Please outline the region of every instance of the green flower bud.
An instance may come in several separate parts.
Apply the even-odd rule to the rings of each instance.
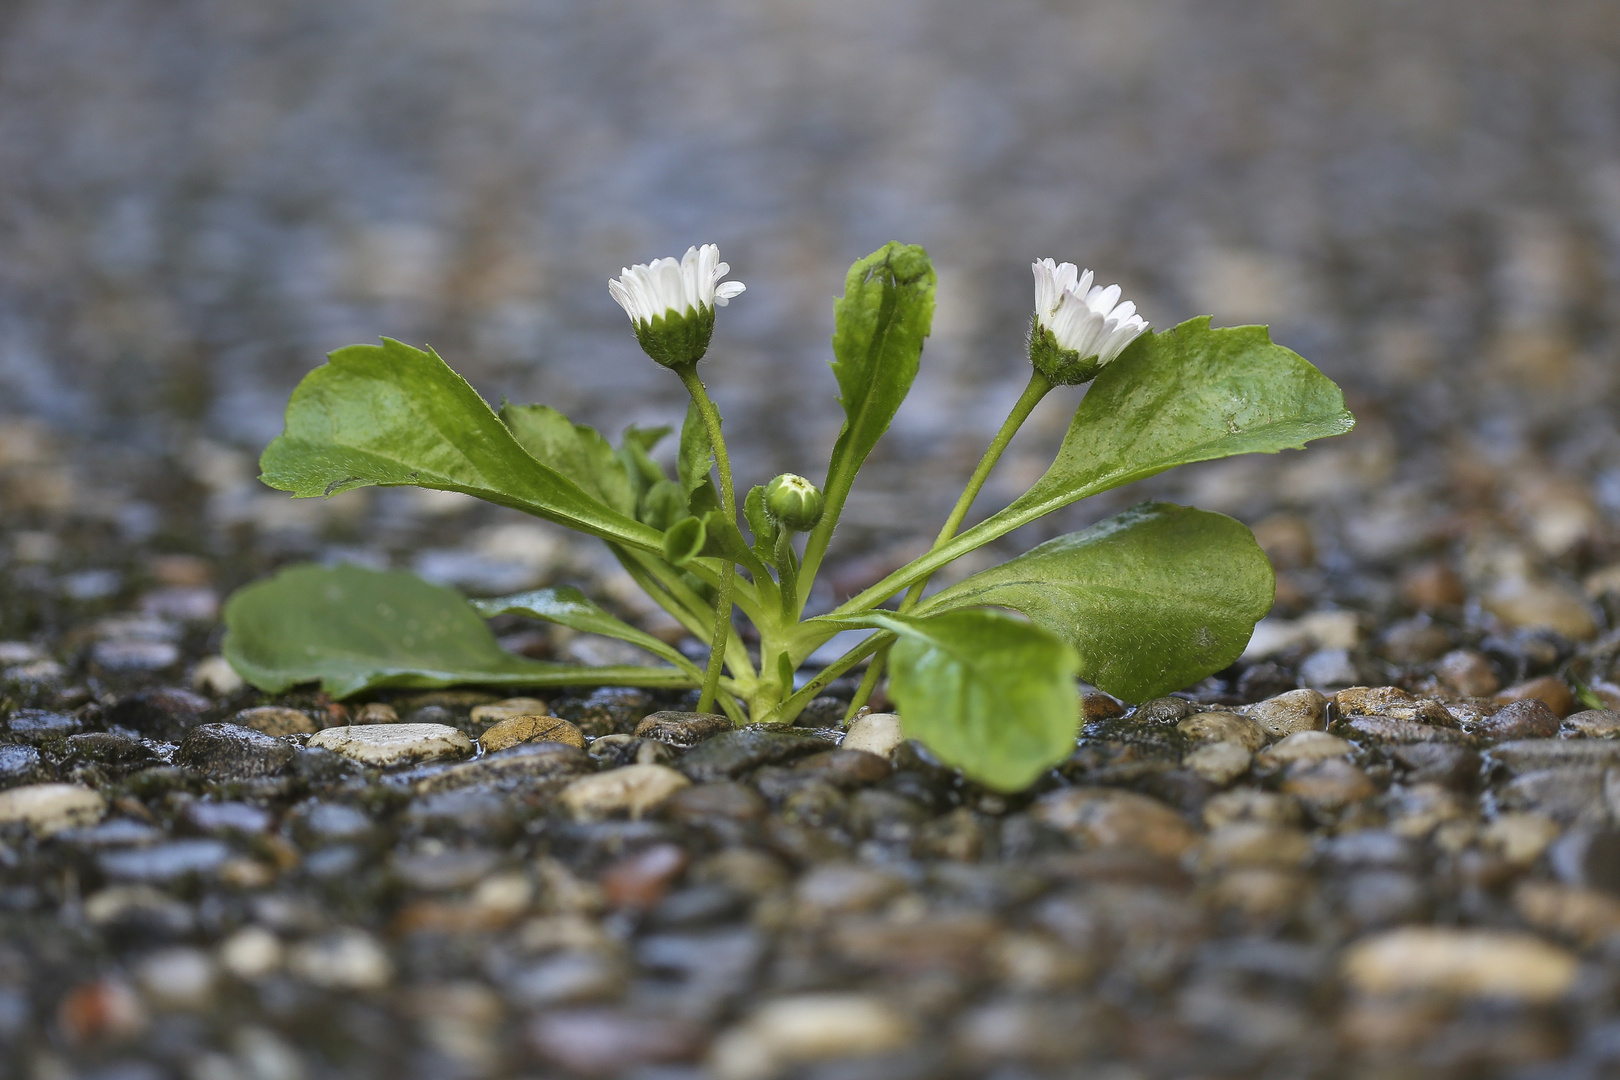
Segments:
[[[1103,366],[1099,356],[1083,357],[1078,350],[1062,348],[1052,330],[1041,324],[1038,317],[1032,323],[1029,340],[1029,355],[1032,366],[1054,386],[1083,384],[1095,378]]]
[[[765,486],[765,505],[768,516],[780,525],[793,531],[808,531],[814,528],[821,518],[824,507],[824,495],[813,483],[801,476],[789,473],[777,476]]]

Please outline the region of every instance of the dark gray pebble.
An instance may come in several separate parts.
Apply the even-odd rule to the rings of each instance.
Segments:
[[[282,739],[233,724],[217,723],[199,725],[186,732],[175,755],[175,763],[216,780],[238,780],[279,774],[297,754],[295,747]]]

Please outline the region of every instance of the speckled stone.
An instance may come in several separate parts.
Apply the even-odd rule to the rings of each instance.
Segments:
[[[471,740],[462,732],[445,724],[406,724],[352,725],[324,729],[311,737],[307,746],[327,749],[364,764],[380,767],[410,764],[466,755],[472,748]]]
[[[1316,690],[1301,689],[1288,692],[1248,707],[1243,714],[1258,723],[1270,736],[1281,738],[1299,731],[1322,730],[1326,727],[1328,699]]]
[[[555,717],[544,715],[522,715],[500,720],[483,732],[479,739],[486,751],[498,751],[526,742],[556,742],[582,749],[586,746],[584,736],[575,725]]]

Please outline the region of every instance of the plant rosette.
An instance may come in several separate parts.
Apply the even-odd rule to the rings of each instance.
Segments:
[[[1274,572],[1248,528],[1224,514],[1148,502],[927,594],[930,577],[954,560],[1069,504],[1187,463],[1295,448],[1353,428],[1340,389],[1303,358],[1271,341],[1265,327],[1214,328],[1205,316],[1153,333],[1116,286],[1098,287],[1072,264],[1035,263],[1036,307],[1028,343],[1031,377],[928,551],[831,611],[807,617],[805,606],[859,472],[917,378],[935,307],[935,269],[923,248],[895,242],[854,263],[834,307],[833,373],[845,419],[820,485],[790,473],[736,496],[720,417],[697,371],[715,327],[715,310],[742,292],[712,245],[628,269],[610,285],[647,353],[679,378],[691,399],[670,472],[654,455],[669,429],[626,428],[617,444],[544,404],[490,406],[435,353],[391,340],[339,349],[295,389],[282,432],[260,459],[264,483],[299,497],[332,497],[357,487],[405,485],[461,492],[557,523],[601,540],[640,587],[710,652],[703,666],[572,589],[552,588],[476,602],[403,573],[298,565],[239,590],[227,603],[225,655],[248,682],[269,693],[314,680],[336,698],[382,687],[619,685],[700,691],[699,711],[719,707],[735,722],[789,723],[834,680],[867,663],[851,715],[885,676],[906,733],[988,788],[1018,791],[1074,751],[1081,678],[1126,701],[1142,701],[1192,684],[1235,661],[1273,600]],[[968,514],[1005,448],[1037,403],[1060,386],[1089,382],[1049,469],[1020,497],[964,529]],[[595,667],[527,660],[500,649],[484,619],[514,614],[620,640],[644,649],[652,663]],[[862,641],[797,687],[795,676],[810,655],[846,630],[868,631]],[[738,610],[757,632],[757,652],[729,631]]]

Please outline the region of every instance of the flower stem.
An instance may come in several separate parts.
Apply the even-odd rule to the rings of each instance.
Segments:
[[[1039,372],[1032,370],[1027,385],[983,455],[930,549],[934,551],[954,537],[993,469],[1017,432],[1036,406],[1053,388],[1053,383]],[[870,697],[880,679],[889,650],[885,646],[873,657],[846,713],[845,724],[849,722]],[[922,577],[913,584],[897,609],[903,614],[912,610],[920,600],[932,574]]]
[[[793,547],[792,532],[784,527],[779,527],[775,543],[774,560],[778,571],[782,618],[784,623],[790,626],[797,612],[797,557]]]
[[[699,377],[694,362],[675,368],[704,421],[714,453],[719,474],[722,511],[734,525],[736,519],[735,496],[729,459],[722,434],[720,414]],[[712,707],[724,664],[725,649],[730,632],[736,565],[729,559],[723,559],[709,657],[697,711],[708,712]]]

